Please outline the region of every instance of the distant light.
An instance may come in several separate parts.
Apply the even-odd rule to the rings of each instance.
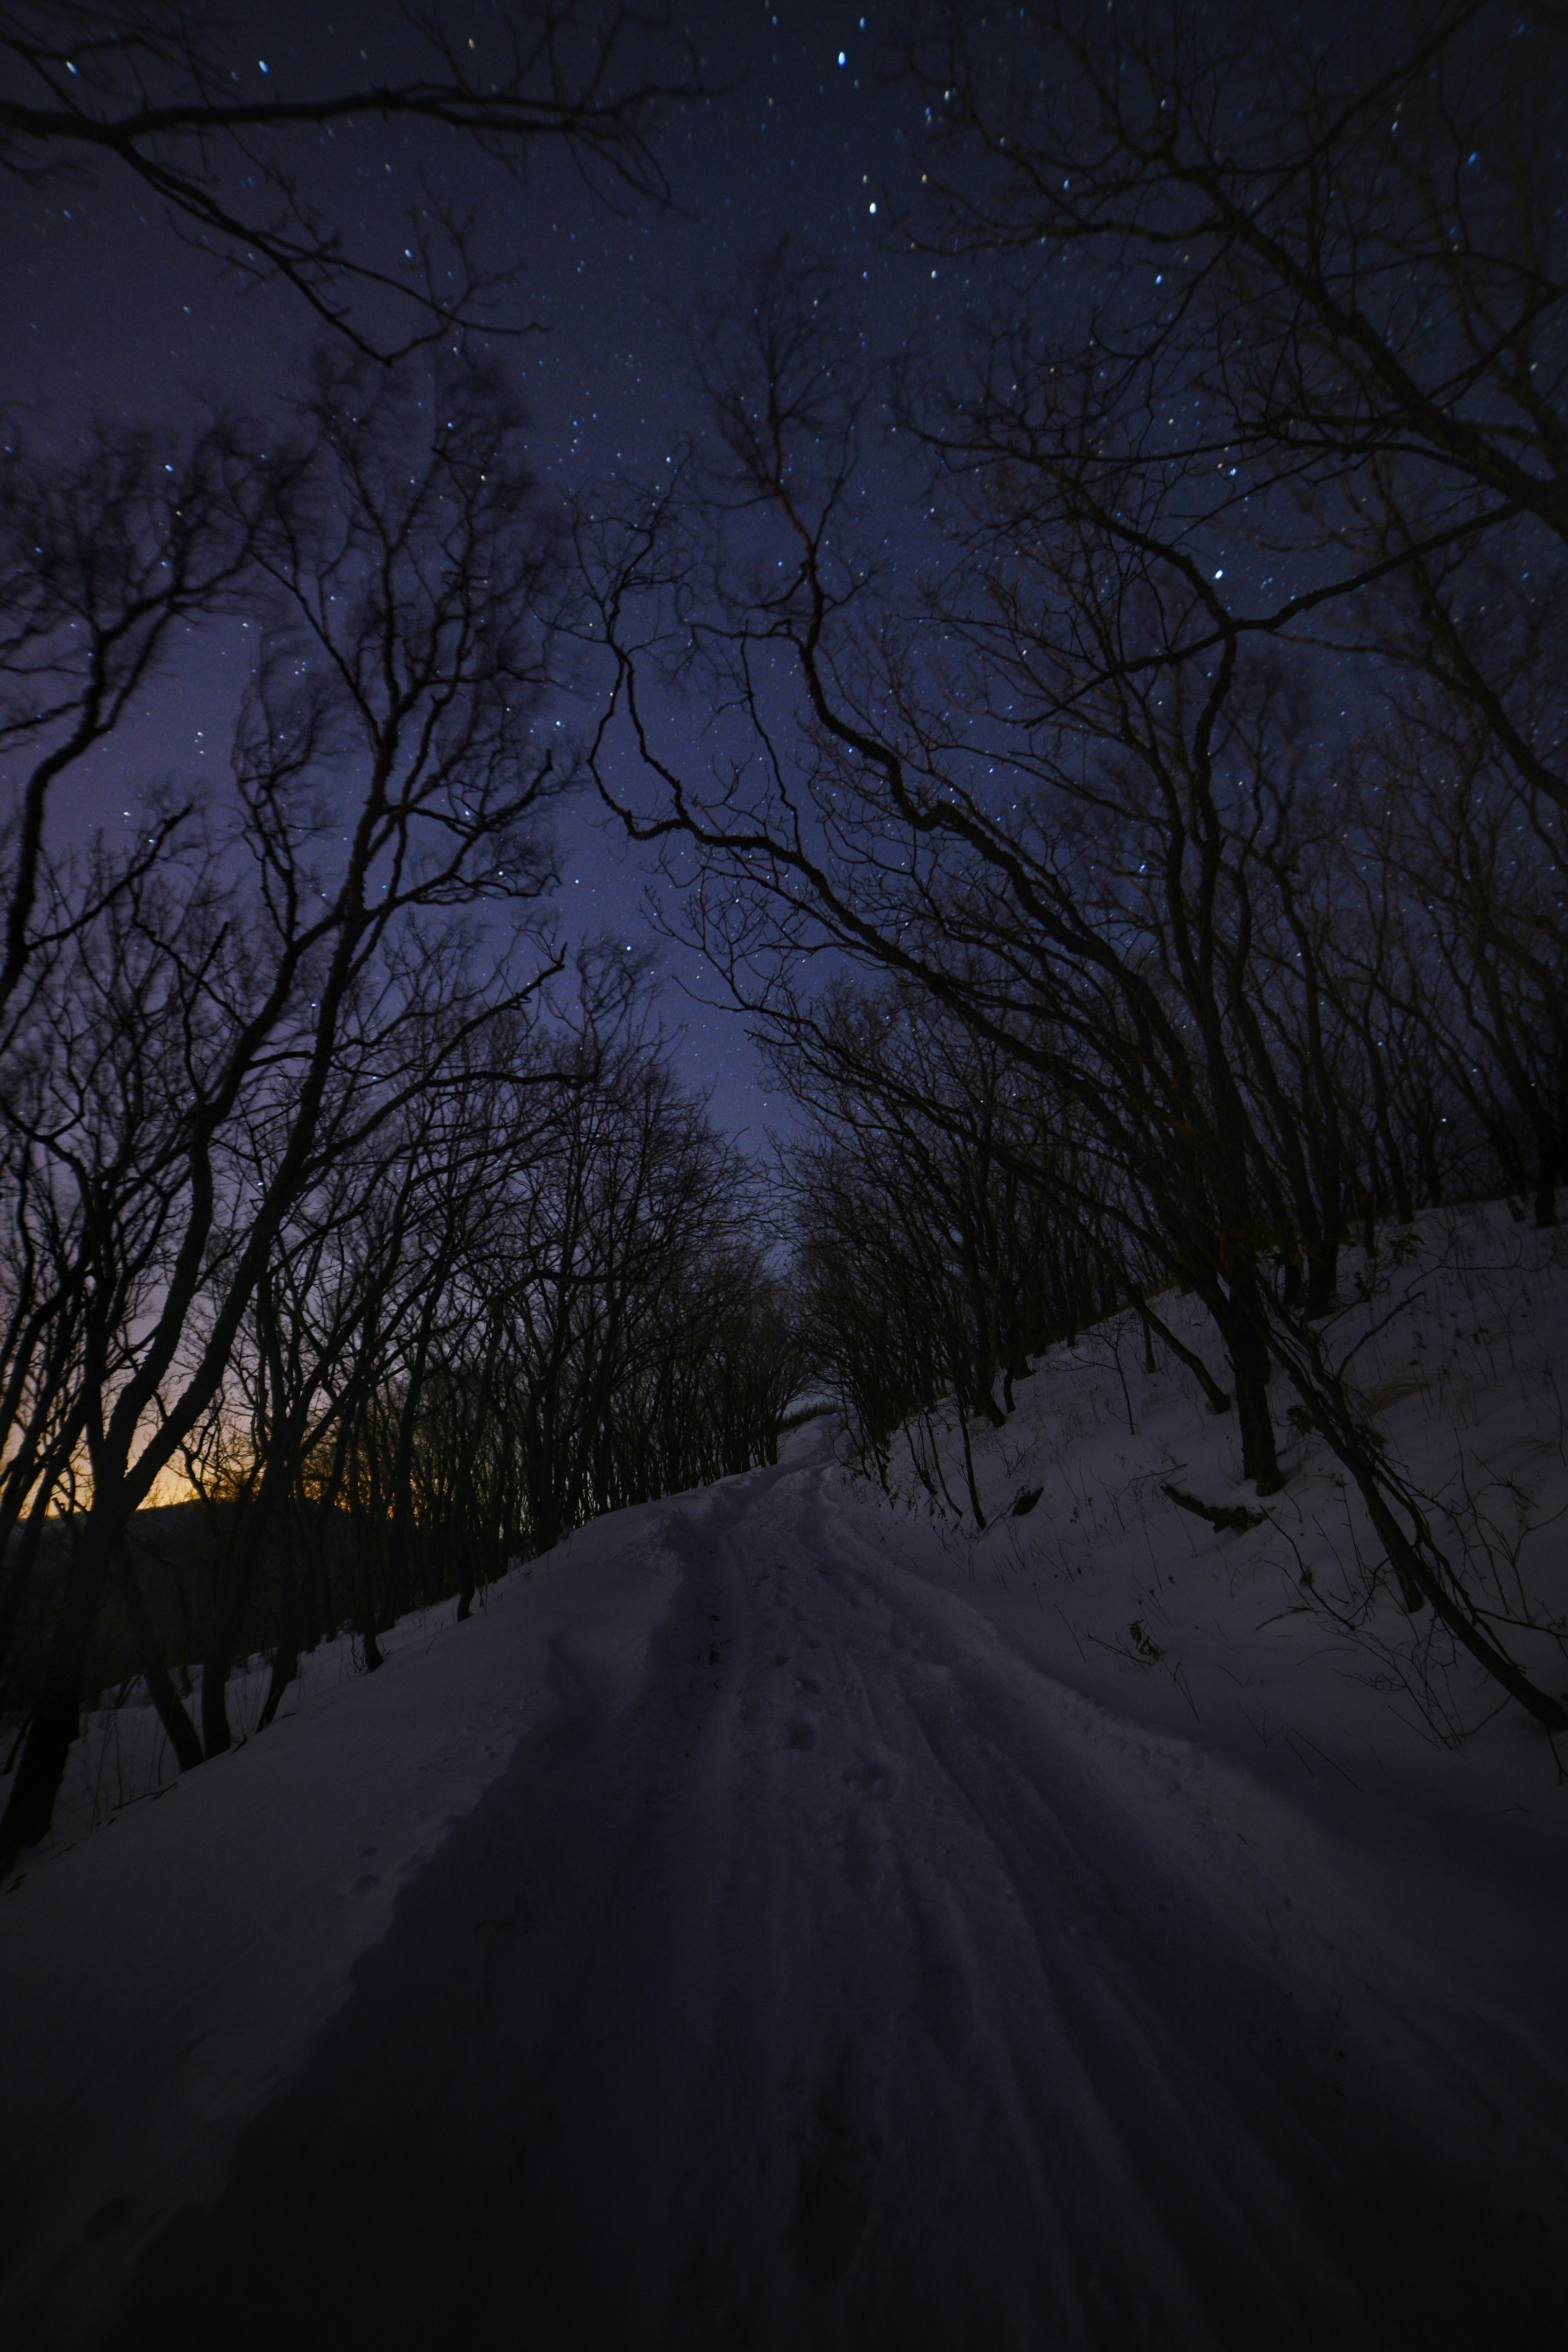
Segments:
[[[837,56],[837,64],[841,68],[847,66],[847,54],[841,50]]]
[[[258,60],[259,69],[264,74],[268,74],[269,69],[265,60]]]
[[[1215,572],[1215,576],[1216,581],[1223,579],[1224,575],[1223,568]]]

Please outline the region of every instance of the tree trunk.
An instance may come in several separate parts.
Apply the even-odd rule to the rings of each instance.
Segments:
[[[265,1486],[250,1505],[221,1605],[216,1610],[208,1658],[204,1668],[202,1693],[203,1742],[207,1758],[227,1751],[234,1742],[226,1711],[226,1684],[233,1672],[261,1556],[274,1514],[273,1494]]]
[[[117,1588],[126,1613],[150,1696],[168,1736],[182,1773],[204,1761],[203,1747],[170,1674],[136,1577],[129,1544],[122,1541],[118,1549]]]
[[[227,1644],[216,1630],[203,1665],[201,1698],[202,1742],[207,1759],[227,1751],[232,1747],[232,1735],[226,1714],[226,1685],[232,1662]]]
[[[48,1832],[55,1801],[79,1726],[80,1698],[89,1643],[110,1570],[111,1540],[102,1522],[94,1528],[90,1513],[69,1564],[67,1595],[50,1643],[46,1675],[46,1693],[34,1714],[0,1828],[0,1874],[12,1867],[23,1847],[37,1846]]]
[[[967,1486],[977,1530],[984,1533],[987,1524],[978,1496],[967,1418],[961,1395],[955,1386],[955,1400],[960,1427]]]
[[[1209,1301],[1230,1357],[1236,1385],[1236,1401],[1242,1439],[1244,1476],[1253,1480],[1260,1496],[1278,1492],[1283,1485],[1268,1391],[1272,1359],[1262,1328],[1262,1303],[1246,1275],[1232,1273],[1228,1297],[1217,1308]]]
[[[1535,1196],[1535,1223],[1538,1228],[1553,1227],[1557,1222],[1555,1198],[1556,1160],[1553,1150],[1543,1142],[1540,1152]]]
[[[1199,1381],[1212,1412],[1217,1415],[1233,1409],[1234,1400],[1231,1394],[1221,1388],[1199,1356],[1178,1339],[1152,1308],[1145,1306],[1142,1310],[1147,1334],[1156,1335],[1166,1348]],[[1146,1370],[1154,1370],[1152,1347],[1146,1350]]]
[[[1232,1360],[1237,1383],[1237,1405],[1242,1438],[1244,1476],[1253,1480],[1260,1496],[1278,1492],[1284,1483],[1279,1464],[1277,1444],[1268,1394],[1268,1351],[1248,1333],[1232,1347]]]
[[[34,1712],[0,1828],[0,1876],[11,1870],[24,1848],[37,1846],[48,1833],[54,1807],[70,1749],[79,1728],[79,1701],[75,1693],[58,1688]]]
[[[1306,1311],[1309,1317],[1320,1316],[1327,1312],[1333,1303],[1337,1288],[1338,1250],[1331,1244],[1324,1244],[1316,1255],[1309,1254]]]
[[[37,1498],[36,1506],[23,1523],[21,1532],[0,1596],[0,1665],[4,1665],[37,1563],[47,1517],[47,1507],[49,1497],[47,1490]]]
[[[277,1641],[269,1685],[258,1725],[258,1731],[268,1727],[275,1718],[284,1692],[299,1672],[300,1606],[293,1570],[289,1512],[286,1507],[280,1524],[277,1559],[280,1605]]]
[[[275,1718],[282,1697],[289,1683],[297,1676],[299,1670],[298,1650],[290,1637],[281,1638],[276,1651],[267,1696],[258,1722],[258,1731],[268,1729]]]

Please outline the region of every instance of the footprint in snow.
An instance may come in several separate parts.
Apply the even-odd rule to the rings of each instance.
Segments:
[[[842,1849],[842,1870],[847,1884],[853,1893],[863,1895],[874,1894],[886,1874],[885,1825],[880,1817],[867,1814],[862,1807],[851,1808],[845,1824]]]
[[[797,2182],[797,2239],[799,2264],[806,2275],[824,2284],[842,2277],[850,2265],[869,2214],[872,2185],[881,2150],[868,2126],[852,2052],[847,2049],[819,2098],[810,2135],[801,2155]]]
[[[815,1748],[817,1739],[817,1727],[809,1717],[796,1717],[788,1726],[788,1746],[792,1750],[807,1750]]]
[[[973,2004],[964,1971],[956,1953],[934,1948],[928,1949],[920,1971],[918,1996],[921,2013],[936,2048],[945,2055],[953,2055],[963,2050],[970,2039],[973,2020]]]

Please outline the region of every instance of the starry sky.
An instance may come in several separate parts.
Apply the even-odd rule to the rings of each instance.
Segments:
[[[488,258],[520,264],[495,323],[537,331],[495,340],[532,411],[541,473],[560,487],[657,459],[683,422],[687,395],[671,318],[787,230],[804,238],[859,283],[878,339],[897,331],[903,308],[939,302],[947,290],[898,247],[888,223],[912,194],[920,107],[892,77],[894,17],[818,0],[710,0],[673,11],[672,30],[689,45],[711,97],[671,110],[658,141],[675,207],[599,201],[563,154],[543,154],[520,182],[455,137],[371,125],[329,139],[301,132],[282,152],[358,251],[378,262],[398,254],[424,169],[447,195],[478,209]],[[0,298],[6,321],[7,400],[47,431],[86,414],[176,420],[204,398],[257,405],[285,391],[317,331],[300,299],[280,287],[243,289],[178,237],[129,177],[107,168],[90,179],[35,191],[1,182]],[[230,16],[240,88],[312,91],[396,76],[406,36],[385,0],[252,0]],[[136,786],[131,767],[185,772],[223,758],[247,655],[219,633],[160,699],[141,735],[119,738],[61,814],[74,828],[117,822]],[[715,1117],[755,1143],[781,1118],[738,1015],[700,1000],[720,992],[689,950],[661,946],[668,1020],[682,1028],[681,1067],[712,1092]],[[578,931],[650,944],[644,868],[584,803],[561,820],[564,919]],[[495,16],[492,0],[442,0],[442,21],[452,32]]]

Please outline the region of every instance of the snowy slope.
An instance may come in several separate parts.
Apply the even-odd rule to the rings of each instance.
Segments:
[[[779,1468],[600,1522],[496,1597],[482,1621],[422,1631],[378,1676],[325,1686],[261,1739],[37,1863],[0,1903],[1,2334],[8,2345],[243,2343],[829,2347],[1533,2346],[1563,2337],[1565,1806],[1545,1740],[1507,1712],[1460,1749],[1439,1745],[1413,1696],[1406,1620],[1375,1614],[1376,1660],[1306,1605],[1354,1555],[1355,1507],[1311,1448],[1264,1527],[1217,1537],[1158,1495],[1163,1481],[1223,1503],[1237,1494],[1233,1436],[1176,1369],[1144,1375],[1131,1337],[1107,1329],[1045,1360],[975,1463],[989,1528],[963,1533],[908,1469],[898,1507],[847,1475],[822,1425],[800,1433]],[[1400,1274],[1411,1295],[1357,1361],[1390,1441],[1436,1491],[1485,1493],[1498,1556],[1547,1594],[1562,1552],[1549,1521],[1568,1490],[1552,1393],[1568,1301],[1555,1248],[1489,1215],[1431,1224]],[[939,1433],[945,1481],[963,1497],[956,1432]],[[1039,1486],[1027,1517],[998,1507]]]
[[[130,2252],[173,2210],[213,2192],[238,2132],[295,2070],[351,1992],[355,1963],[385,1936],[400,1895],[559,1705],[559,1692],[592,1683],[609,1709],[642,1681],[650,1631],[668,1608],[675,1580],[646,1512],[620,1514],[513,1579],[468,1625],[406,1628],[376,1676],[349,1681],[315,1660],[313,1698],[258,1738],[180,1781],[166,1779],[145,1707],[126,1743],[163,1793],[125,1809],[83,1843],[78,1809],[89,1779],[102,1788],[100,1724],[76,1759],[64,1828],[0,1903],[0,2276],[6,2278],[0,2341],[28,2341],[48,2311],[47,2342],[85,2342],[123,2281]]]

